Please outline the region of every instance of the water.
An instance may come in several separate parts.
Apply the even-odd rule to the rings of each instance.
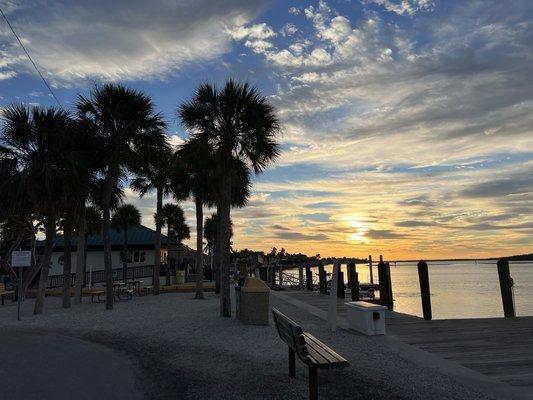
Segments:
[[[431,293],[433,319],[502,317],[503,313],[496,263],[491,261],[481,261],[476,264],[473,260],[459,262],[428,262]],[[405,262],[391,263],[391,271],[395,311],[422,316],[419,281],[416,263]],[[515,308],[517,316],[533,316],[533,262],[510,262],[510,270],[514,283]],[[360,282],[370,282],[368,265],[358,264],[357,269]],[[377,265],[374,265],[374,281],[377,282]],[[347,282],[346,265],[342,265],[344,276]],[[324,267],[328,272],[332,272],[332,264]],[[313,272],[317,272],[317,268],[313,268]],[[297,274],[297,270],[289,272]]]

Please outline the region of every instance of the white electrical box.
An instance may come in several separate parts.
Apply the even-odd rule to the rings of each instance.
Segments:
[[[347,302],[346,304],[348,308],[348,318],[349,328],[369,336],[376,335],[383,335],[386,333],[385,326],[385,313],[387,307],[362,301],[358,301],[354,302]]]

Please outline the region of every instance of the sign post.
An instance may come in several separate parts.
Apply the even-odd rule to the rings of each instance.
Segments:
[[[23,293],[23,267],[29,267],[31,264],[31,251],[12,251],[12,267],[14,268],[18,267],[19,269],[18,287],[17,302],[17,320],[21,321],[20,320],[20,314],[21,304]]]

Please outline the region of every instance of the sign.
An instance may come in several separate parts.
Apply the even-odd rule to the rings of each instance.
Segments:
[[[11,261],[12,259],[11,266],[14,267],[27,267],[31,266],[31,251],[13,251],[12,254]]]

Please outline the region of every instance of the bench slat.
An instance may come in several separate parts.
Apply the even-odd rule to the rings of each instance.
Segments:
[[[316,352],[320,353],[329,363],[342,365],[340,364],[349,365],[348,361],[322,342],[306,331],[304,334],[310,355],[312,349]]]
[[[280,338],[288,344],[295,352],[303,363],[320,368],[331,368],[348,366],[349,362],[328,346],[309,333],[303,332],[300,326],[289,318],[284,315],[276,309],[272,309],[273,313],[274,319]]]

